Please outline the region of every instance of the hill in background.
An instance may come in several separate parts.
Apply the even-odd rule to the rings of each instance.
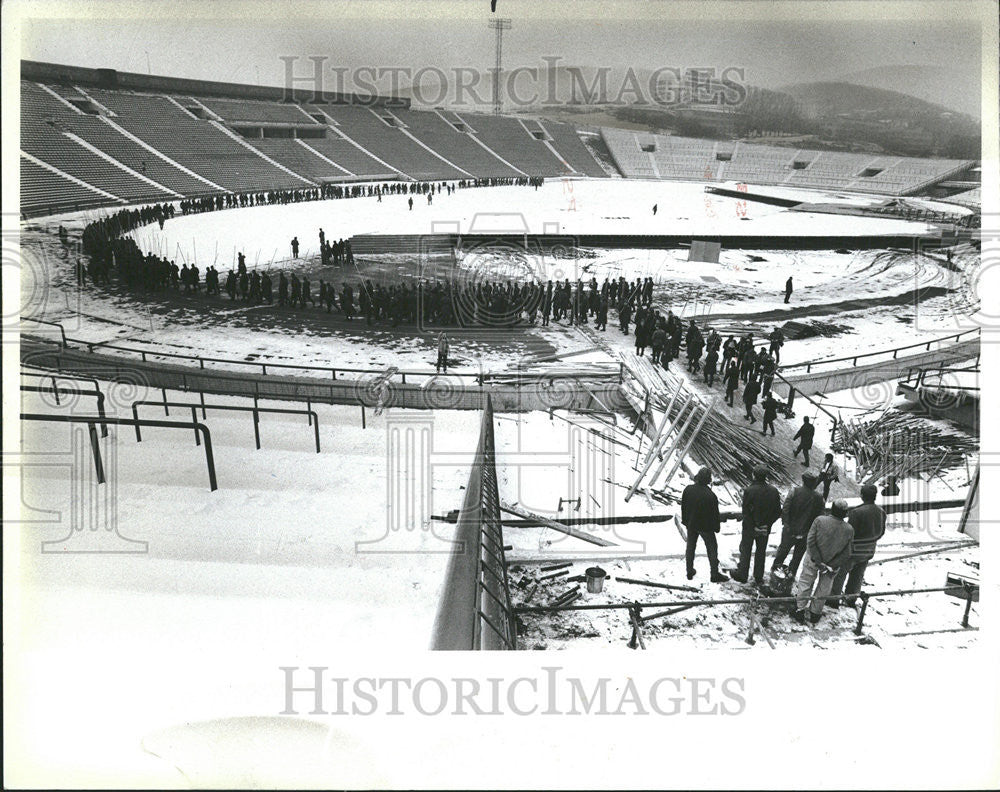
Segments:
[[[952,69],[923,65],[894,65],[862,70],[841,75],[835,81],[906,94],[943,107],[949,110],[978,118],[981,116],[981,80],[979,74]]]

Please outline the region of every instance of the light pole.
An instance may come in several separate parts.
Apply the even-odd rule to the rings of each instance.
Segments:
[[[495,68],[493,90],[493,105],[494,115],[500,115],[502,102],[500,87],[500,79],[502,67],[502,43],[503,31],[511,29],[511,20],[504,18],[498,18],[489,20],[488,26],[495,31]]]

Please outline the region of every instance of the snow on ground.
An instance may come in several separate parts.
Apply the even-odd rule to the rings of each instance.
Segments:
[[[245,252],[249,267],[283,261],[290,255],[290,240],[297,235],[302,259],[318,255],[318,229],[323,228],[328,239],[346,238],[356,234],[414,234],[451,233],[457,223],[458,233],[556,233],[570,236],[588,234],[685,235],[689,234],[711,236],[758,234],[782,237],[797,236],[926,234],[930,229],[925,223],[788,211],[781,207],[746,201],[746,218],[737,212],[738,199],[704,193],[704,183],[631,180],[577,179],[548,181],[537,189],[519,186],[460,189],[450,196],[437,194],[429,206],[423,196],[415,194],[413,211],[408,209],[408,195],[386,195],[380,204],[375,197],[244,208],[178,217],[167,222],[162,232],[156,224],[135,230],[132,235],[143,249],[181,260],[235,266],[236,252]],[[806,193],[815,201],[828,200],[834,194]]]
[[[316,453],[306,416],[261,415],[261,450],[254,450],[251,414],[209,411],[205,421],[211,432],[220,489],[210,492],[204,452],[187,430],[145,428],[138,444],[131,428],[111,426],[101,448],[109,483],[96,486],[86,429],[75,438],[66,425],[23,422],[22,446],[31,459],[21,467],[22,515],[4,548],[18,559],[4,643],[18,661],[5,667],[13,706],[26,715],[16,738],[26,763],[42,768],[50,788],[76,778],[84,767],[100,785],[185,785],[172,765],[142,753],[140,739],[155,732],[203,719],[276,714],[282,708],[280,667],[331,664],[359,647],[366,656],[392,656],[429,647],[454,526],[441,522],[417,524],[420,514],[460,508],[481,418],[475,412],[368,412],[365,430],[358,407],[317,406],[322,453]],[[420,453],[406,453],[408,435],[419,441],[424,431],[432,461],[425,499],[417,485]],[[150,395],[103,383],[110,410],[130,416],[129,403]],[[67,413],[67,400],[57,409],[49,397],[24,393],[25,412]],[[324,780],[353,778],[350,762],[323,775]],[[71,399],[73,412],[93,414],[93,401]],[[89,728],[96,709],[109,715],[101,730]],[[159,407],[142,407],[141,417],[165,419]],[[190,411],[171,407],[169,420],[190,420]],[[246,404],[243,400],[210,396],[209,404]],[[342,763],[350,748],[335,743],[331,748]],[[167,392],[173,401],[192,402],[190,394]],[[302,405],[266,401],[265,406],[288,408]],[[389,454],[390,442],[402,444],[401,455]],[[262,729],[257,739],[273,739],[273,729]],[[379,773],[391,773],[383,756]]]
[[[958,276],[931,257],[870,251],[723,251],[721,263],[689,262],[685,251],[615,250],[584,250],[575,258],[537,256],[527,265],[543,279],[618,277],[655,277],[654,305],[737,334],[746,328],[763,332],[791,320],[814,327],[816,336],[788,341],[782,355],[787,364],[860,349],[886,348],[951,334],[971,326],[969,317],[975,310]],[[159,293],[137,296],[117,287],[98,290],[89,285],[79,287],[71,269],[76,259],[59,245],[52,233],[61,221],[74,233],[78,228],[65,218],[27,224],[21,232],[26,264],[22,272],[23,314],[63,323],[70,336],[97,343],[129,343],[150,349],[246,360],[269,360],[322,366],[428,368],[436,356],[436,328],[367,326],[321,310],[289,311],[266,306],[233,305],[225,298],[184,297]],[[499,369],[522,357],[555,352],[580,352],[578,336],[557,322],[548,327],[473,332],[452,340],[453,367]],[[460,258],[460,267],[483,266],[485,261],[508,254],[478,251]],[[301,261],[312,278],[342,279],[343,273],[322,272],[315,262]],[[790,306],[783,303],[783,285],[788,274],[794,274],[796,289]],[[221,234],[229,211],[196,215],[196,219],[214,221]],[[297,204],[290,207],[261,207],[300,211],[314,204]],[[920,301],[907,297],[917,288],[927,290]],[[465,190],[460,196],[475,196],[487,190]],[[345,207],[368,199],[339,201]]]
[[[511,566],[512,594],[516,604],[547,606],[559,594],[574,586],[583,594],[574,604],[662,603],[642,610],[644,617],[696,599],[753,599],[756,590],[733,581],[712,584],[702,544],[696,556],[696,578],[686,580],[683,540],[672,527],[663,531],[672,549],[668,557],[582,560],[572,564],[568,576],[540,582],[531,601],[524,601],[542,573],[538,563],[520,563]],[[858,614],[852,607],[827,608],[818,625],[801,626],[791,618],[791,604],[757,605],[755,612],[778,649],[794,645],[840,651],[855,647],[870,649],[872,640],[884,649],[915,648],[963,648],[975,645],[979,633],[960,627],[965,601],[939,592],[872,599],[864,621],[863,637],[859,642],[853,633]],[[961,542],[965,536],[954,532],[954,523],[936,521],[930,534],[891,514],[888,531],[879,545],[875,561],[866,573],[864,591],[877,592],[943,587],[950,570],[978,577],[979,545],[924,544],[928,542]],[[750,609],[746,603],[695,607],[643,624],[645,646],[652,651],[691,648],[746,649]],[[590,610],[552,614],[521,614],[525,629],[520,639],[524,649],[607,648],[625,650],[632,632],[627,610]],[[736,568],[741,529],[738,521],[728,521],[719,535],[720,563],[724,569]],[[567,583],[565,578],[580,575],[596,563],[610,575],[600,594],[587,593],[586,582]],[[694,587],[694,591],[650,587],[619,581],[618,576],[664,584]],[[888,559],[938,547],[951,548],[944,552],[896,560]],[[768,565],[780,538],[780,526],[771,532]],[[969,625],[974,629],[980,626],[979,605],[974,603]],[[767,640],[756,631],[756,649],[767,651]]]

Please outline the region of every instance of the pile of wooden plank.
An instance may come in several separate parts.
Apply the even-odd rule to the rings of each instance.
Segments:
[[[978,444],[974,438],[956,431],[948,431],[919,416],[895,411],[886,411],[874,419],[865,421],[849,420],[840,422],[832,446],[832,451],[846,453],[855,459],[858,467],[856,477],[859,481],[884,479],[891,476],[900,479],[925,475],[932,477],[942,471],[963,467],[969,456],[978,453]]]
[[[762,464],[772,472],[771,483],[781,486],[795,483],[787,472],[785,460],[765,443],[759,433],[732,422],[728,415],[718,409],[710,411],[691,447],[690,454],[698,464],[710,468],[716,477],[723,478],[741,487],[749,486],[754,466]],[[647,358],[622,357],[635,380],[650,392],[650,407],[662,416],[664,412],[671,423],[678,417],[681,407],[690,396],[697,400],[702,411],[709,409],[699,395],[688,387],[682,379],[651,364]]]

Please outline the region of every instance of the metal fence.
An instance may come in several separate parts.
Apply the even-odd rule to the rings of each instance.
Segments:
[[[788,374],[793,372],[798,375],[801,369],[805,369],[805,373],[811,373],[814,367],[850,362],[851,367],[857,366],[859,360],[866,361],[875,357],[886,357],[886,360],[896,360],[900,352],[915,350],[921,350],[928,353],[935,345],[939,351],[946,351],[949,347],[970,342],[976,337],[981,336],[981,328],[973,328],[956,334],[894,348],[862,353],[855,355],[836,358],[827,358],[781,366],[781,370]],[[843,366],[835,365],[838,369]]]
[[[449,560],[444,587],[434,626],[432,648],[436,650],[516,650],[516,629],[511,602],[504,551],[495,460],[492,402],[488,397],[483,414],[479,441],[463,505],[458,517],[453,552]]]

